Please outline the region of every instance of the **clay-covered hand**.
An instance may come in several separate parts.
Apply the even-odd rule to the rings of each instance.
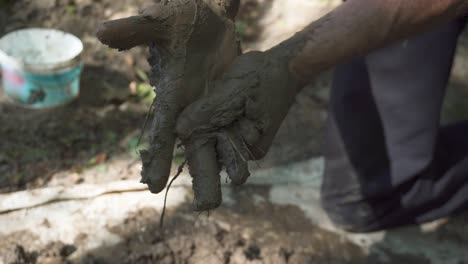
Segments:
[[[100,27],[97,34],[100,40],[111,47],[123,50],[147,43],[150,47],[152,74],[151,82],[156,88],[157,96],[154,105],[154,116],[151,128],[149,149],[141,152],[143,163],[142,182],[147,184],[152,192],[159,193],[166,186],[169,176],[177,131],[186,150],[186,156],[193,182],[194,198],[194,209],[198,211],[210,210],[219,206],[221,202],[220,161],[226,169],[233,184],[243,184],[249,175],[247,160],[260,158],[265,155],[281,122],[288,111],[296,92],[295,84],[288,70],[286,59],[279,59],[270,52],[254,52],[239,56],[239,44],[236,37],[234,19],[239,4],[238,0],[173,0],[169,1],[152,1],[151,5],[144,7],[140,15],[107,22]],[[289,52],[275,52],[286,58]],[[287,51],[290,49],[275,49],[279,51]]]
[[[233,183],[237,185],[244,183],[249,175],[246,161],[260,159],[267,153],[276,133],[289,110],[295,98],[297,84],[289,70],[288,63],[274,56],[273,53],[256,51],[245,54],[237,58],[220,80],[215,81],[212,85],[214,86],[210,93],[187,107],[180,115],[176,126],[179,137],[186,142],[209,142],[216,145],[217,155],[211,155],[214,159],[218,158],[227,171]],[[216,164],[216,161],[204,161],[208,164]],[[194,148],[194,155],[197,156],[197,148]]]
[[[171,169],[173,152],[176,141],[175,126],[177,118],[183,109],[205,93],[208,83],[219,77],[241,52],[236,34],[234,18],[239,6],[239,0],[180,0],[162,1],[150,0],[148,5],[143,6],[139,15],[105,22],[99,28],[97,35],[101,42],[113,48],[124,50],[140,45],[148,45],[150,55],[149,62],[151,67],[150,82],[156,89],[156,97],[153,110],[154,114],[150,132],[150,145],[148,149],[140,152],[143,163],[142,176],[142,182],[148,185],[150,192],[159,193],[164,189],[167,183]],[[210,180],[204,186],[211,184],[213,188],[206,187],[207,191],[195,197],[209,197],[215,193],[219,197],[220,191],[216,184]],[[205,173],[205,166],[196,171],[196,166],[191,166],[192,175],[201,175],[200,180],[205,175],[213,175]],[[200,208],[216,207],[217,203],[200,203]],[[194,158],[188,155],[189,163],[195,164]],[[202,157],[196,156],[202,160],[207,160]],[[186,148],[191,149],[193,144]]]

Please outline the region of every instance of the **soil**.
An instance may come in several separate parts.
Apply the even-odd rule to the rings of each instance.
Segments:
[[[243,210],[254,212],[251,208],[241,208],[234,210],[216,212],[208,218],[204,216],[198,217],[192,214],[189,205],[170,220],[171,224],[166,226],[163,233],[156,226],[146,225],[146,232],[137,231],[139,226],[158,216],[158,212],[142,210],[127,220],[131,224],[124,228],[120,225],[110,229],[114,232],[128,234],[130,226],[131,235],[126,237],[126,242],[116,247],[130,245],[130,253],[118,257],[126,263],[268,263],[329,263],[332,259],[334,263],[349,263],[346,261],[356,261],[363,258],[361,250],[357,247],[345,242],[341,243],[336,235],[311,227],[301,211],[291,207],[265,207],[261,212],[247,213]],[[97,256],[106,259],[115,254],[115,248],[95,252]],[[283,212],[296,219],[290,222],[282,216]],[[298,227],[292,223],[302,219],[303,224]],[[336,253],[331,250],[335,247],[343,248],[341,252]],[[281,218],[284,220],[272,222],[271,218]],[[142,249],[141,244],[145,245]]]
[[[253,204],[251,198],[254,192],[258,199],[266,199],[269,191],[267,187],[248,187],[237,193],[241,206],[225,207],[210,214],[194,215],[190,203],[186,203],[174,210],[170,210],[164,230],[160,230],[158,220],[161,213],[151,208],[144,208],[131,214],[121,223],[108,224],[107,228],[109,232],[122,237],[123,241],[115,245],[99,247],[89,252],[83,252],[82,248],[87,239],[87,235],[78,236],[72,244],[65,244],[59,241],[42,244],[39,238],[26,231],[18,232],[2,239],[0,243],[0,254],[7,263],[129,263],[206,263],[210,264],[225,263],[237,264],[252,263],[315,263],[365,263],[366,258],[360,248],[342,239],[337,235],[312,226],[301,210],[290,206],[276,206],[263,201],[260,207]],[[288,217],[282,217],[286,213]]]

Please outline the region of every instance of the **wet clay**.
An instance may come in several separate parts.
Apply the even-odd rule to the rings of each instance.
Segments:
[[[240,53],[240,47],[236,36],[234,20],[239,4],[239,0],[173,0],[171,1],[154,1],[152,5],[145,6],[140,10],[140,15],[103,23],[98,30],[97,35],[101,42],[113,48],[124,50],[140,45],[148,45],[150,50],[151,84],[156,87],[156,98],[154,104],[154,117],[151,125],[150,148],[140,153],[143,163],[142,182],[147,184],[151,192],[158,193],[164,189],[168,181],[176,138],[175,127],[178,116],[185,107],[208,92],[211,82],[221,75]],[[216,137],[208,134],[205,138],[192,139],[183,141],[190,170],[193,180],[193,187],[195,195],[195,210],[208,210],[218,207],[221,202],[219,167],[218,158],[231,162],[234,166],[227,166],[234,183],[244,182],[248,174],[246,161],[233,154],[233,146],[227,142],[226,137],[221,137],[221,144],[217,144]],[[242,169],[232,169],[235,166]],[[217,151],[224,154],[217,155]],[[241,176],[234,175],[239,172]]]

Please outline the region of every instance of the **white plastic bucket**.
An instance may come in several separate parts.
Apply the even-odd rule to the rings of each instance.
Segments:
[[[3,86],[6,94],[14,101],[22,105],[34,108],[48,108],[64,104],[71,101],[78,96],[81,71],[82,70],[81,55],[83,49],[83,45],[80,39],[71,34],[66,33],[59,30],[32,28],[15,31],[3,36],[0,40],[0,63],[2,67],[3,79]]]

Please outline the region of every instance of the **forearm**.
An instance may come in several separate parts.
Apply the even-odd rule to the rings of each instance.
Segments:
[[[468,8],[468,0],[349,0],[336,9],[310,25],[296,35],[270,50],[273,56],[279,59],[285,60],[295,78],[303,84],[307,83],[318,73],[354,56],[364,54],[374,49],[424,30],[432,25],[453,19],[465,13]]]

